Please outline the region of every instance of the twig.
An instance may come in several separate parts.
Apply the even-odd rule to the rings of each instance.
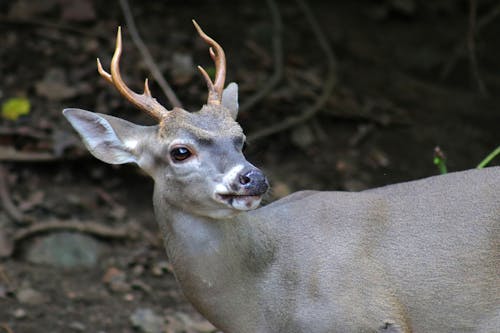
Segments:
[[[28,223],[32,222],[32,219],[26,216],[19,211],[12,201],[10,195],[8,187],[6,177],[7,179],[7,172],[2,164],[0,167],[0,202],[8,216],[13,220],[18,223]]]
[[[469,12],[469,28],[467,38],[467,44],[470,67],[472,77],[474,78],[478,87],[479,91],[483,96],[487,96],[488,94],[486,87],[479,73],[476,52],[476,46],[475,42],[476,34],[476,26],[477,4],[477,0],[469,0],[470,7]]]
[[[44,152],[31,152],[19,151],[11,147],[0,146],[0,161],[25,162],[43,162],[59,160],[60,158],[50,153]]]
[[[455,67],[457,63],[461,56],[465,53],[467,46],[466,41],[462,40],[457,45],[454,50],[452,55],[448,61],[444,65],[440,73],[440,79],[444,81]],[[477,20],[477,23],[475,29],[475,33],[478,34],[483,28],[496,19],[499,14],[500,16],[500,4],[498,4],[486,14]]]
[[[374,123],[371,123],[367,124],[362,124],[358,126],[357,131],[349,140],[348,142],[350,147],[355,147],[359,145],[364,139],[368,137],[370,133],[372,133],[375,128],[376,128]]]
[[[37,234],[55,231],[73,231],[90,234],[101,238],[118,239],[133,239],[137,237],[138,228],[132,224],[116,227],[110,227],[93,222],[67,221],[60,221],[56,220],[45,222],[37,223],[16,232],[13,237],[14,241],[18,242],[27,238],[35,236]]]
[[[146,65],[149,69],[154,79],[155,79],[172,106],[175,107],[182,107],[182,104],[171,87],[165,79],[162,74],[152,57],[147,47],[140,36],[136,27],[135,23],[129,4],[127,0],[120,0],[119,2],[124,15],[125,20],[131,36],[134,43],[139,50],[144,60]]]
[[[271,13],[273,25],[273,35],[272,37],[274,61],[274,72],[272,76],[263,87],[245,101],[239,109],[243,112],[249,110],[270,93],[283,77],[283,59],[282,36],[282,21],[278,6],[274,0],[266,0],[267,4]]]
[[[3,266],[1,264],[0,266],[0,279],[9,287],[13,286],[12,285],[12,283],[10,279],[5,271]]]
[[[297,4],[301,8],[315,35],[321,48],[325,54],[327,62],[328,74],[323,89],[322,93],[317,99],[315,103],[301,114],[297,116],[287,118],[282,122],[266,128],[249,135],[248,140],[250,141],[254,141],[262,138],[288,129],[312,118],[325,104],[328,100],[336,83],[336,59],[327,39],[320,27],[312,12],[306,2],[302,0],[296,0]]]
[[[17,18],[13,19],[5,15],[0,15],[0,23],[10,24],[15,25],[20,25],[39,26],[45,28],[69,32],[93,38],[98,38],[104,41],[108,41],[110,38],[99,31],[96,32],[88,30],[80,29],[73,26],[53,22],[34,19],[33,18],[27,19]]]

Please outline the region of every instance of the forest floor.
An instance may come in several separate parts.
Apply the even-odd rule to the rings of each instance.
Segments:
[[[474,167],[500,143],[500,20],[495,18],[500,10],[494,1],[480,1],[472,39],[468,1],[314,1],[308,2],[336,63],[328,65],[328,58],[302,8],[292,1],[278,3],[283,26],[281,35],[275,33],[269,1],[131,1],[130,5],[138,30],[162,73],[188,110],[198,110],[206,98],[206,86],[195,69],[197,64],[212,69],[206,46],[196,34],[190,20],[195,17],[204,30],[224,47],[228,63],[228,82],[239,82],[241,106],[269,81],[281,61],[283,70],[279,82],[261,101],[240,111],[239,121],[251,139],[246,154],[249,160],[264,170],[273,185],[267,202],[301,189],[354,191],[438,174],[432,158],[436,145],[444,151],[450,172]],[[0,212],[0,333],[71,332],[211,332],[215,330],[187,303],[175,281],[151,210],[152,182],[134,166],[109,166],[91,157],[60,112],[67,107],[76,107],[114,115],[145,125],[153,122],[126,102],[97,73],[94,60],[98,56],[107,68],[112,54],[117,26],[123,26],[124,50],[121,68],[127,84],[139,91],[144,78],[149,76],[154,97],[170,107],[131,38],[119,2],[60,0],[42,1],[14,0],[0,3],[0,104],[17,97],[30,105],[29,113],[21,116],[1,114],[0,120],[0,197],[5,207]],[[286,129],[255,139],[259,131],[272,129],[290,117],[304,115],[322,96],[326,99],[310,117]],[[282,44],[282,60],[276,63],[272,37]],[[334,83],[332,91],[327,90],[327,82]]]

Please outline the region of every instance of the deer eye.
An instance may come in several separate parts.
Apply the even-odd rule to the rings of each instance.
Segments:
[[[170,151],[170,155],[173,160],[179,162],[183,161],[187,159],[192,156],[192,152],[186,147],[175,147]]]

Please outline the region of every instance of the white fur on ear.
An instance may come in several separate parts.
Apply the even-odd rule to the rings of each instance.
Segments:
[[[223,106],[230,110],[232,118],[236,120],[238,112],[239,107],[238,100],[238,86],[236,83],[232,82],[223,90],[222,98],[221,102]]]
[[[132,138],[130,138],[124,142],[119,138],[108,120],[98,114],[92,112],[79,109],[64,109],[63,114],[79,134],[88,150],[97,158],[105,162],[110,164],[137,163],[137,159],[132,152],[138,142]]]

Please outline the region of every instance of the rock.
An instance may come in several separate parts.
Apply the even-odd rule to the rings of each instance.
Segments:
[[[215,332],[216,328],[209,322],[205,319],[198,315],[190,314],[189,315],[185,313],[176,311],[176,312],[167,313],[166,317],[167,321],[166,333],[182,333],[186,332],[193,333],[195,332],[200,333],[206,333]]]
[[[23,304],[34,305],[38,305],[46,303],[49,301],[49,297],[44,294],[31,288],[27,287],[19,290],[16,293],[16,297],[19,302]]]
[[[122,293],[127,292],[131,290],[131,285],[127,281],[126,273],[123,271],[115,267],[109,267],[102,279],[103,283],[107,285],[111,291],[116,292]]]
[[[76,321],[74,321],[69,324],[69,328],[70,328],[75,331],[82,332],[86,331],[86,327],[83,323]]]
[[[130,316],[130,320],[133,326],[138,329],[142,332],[147,333],[161,333],[165,332],[165,323],[164,319],[160,316],[154,313],[154,311],[148,308],[139,308]]]
[[[82,234],[66,232],[59,232],[37,238],[28,248],[25,255],[25,259],[32,263],[49,265],[55,267],[71,269],[78,268],[89,268],[96,265],[101,249],[101,244],[95,239],[89,236]]]
[[[27,311],[21,308],[16,308],[12,313],[13,317],[17,319],[24,319],[27,315]]]

